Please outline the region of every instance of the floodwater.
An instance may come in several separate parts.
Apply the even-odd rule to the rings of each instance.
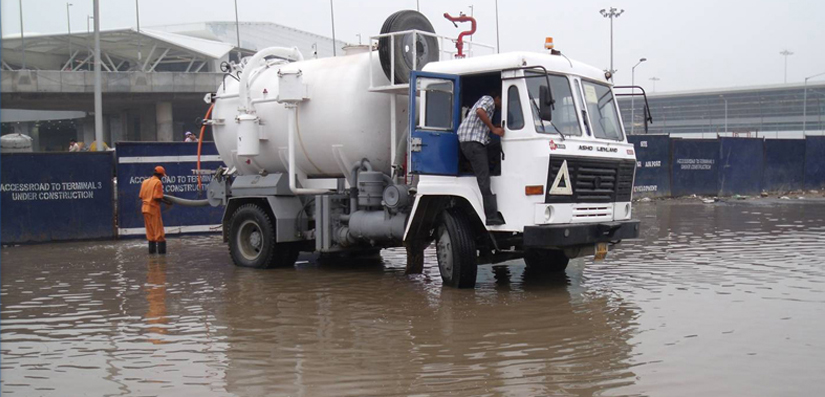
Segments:
[[[521,261],[481,268],[476,290],[442,288],[433,252],[429,252],[424,275],[405,277],[402,251],[384,251],[382,258],[332,263],[302,260],[295,269],[257,270],[233,268],[225,246],[216,235],[170,239],[167,257],[148,256],[142,241],[68,243],[4,248],[2,253],[0,369],[3,396],[304,396],[471,395],[520,396],[568,395],[585,396],[809,396],[822,394],[825,378],[825,200],[756,200],[709,204],[680,201],[644,203],[635,206],[635,216],[644,222],[642,239],[625,242],[602,262],[574,259],[564,276],[530,274]]]

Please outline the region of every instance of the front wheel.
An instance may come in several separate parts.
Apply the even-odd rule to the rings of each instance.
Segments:
[[[294,265],[299,253],[298,247],[293,243],[276,243],[274,225],[268,214],[259,206],[255,204],[247,204],[238,208],[233,215],[230,223],[229,246],[230,254],[235,265],[242,267],[262,268],[289,267]]]
[[[439,269],[444,285],[460,288],[475,288],[477,272],[477,256],[476,247],[469,221],[464,213],[457,210],[452,209],[444,211],[436,231],[436,249]]]
[[[569,262],[569,258],[560,250],[538,249],[529,249],[525,251],[524,258],[525,263],[528,268],[539,271],[552,272],[564,272]]]

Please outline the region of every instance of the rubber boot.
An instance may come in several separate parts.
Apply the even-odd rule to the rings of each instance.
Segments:
[[[149,254],[155,254],[157,251],[157,243],[149,240],[148,245]]]
[[[167,253],[167,249],[166,241],[161,241],[163,242],[158,242],[158,253],[161,254],[165,254]]]
[[[486,225],[490,226],[501,225],[505,223],[505,222],[501,214],[498,212],[497,207],[496,195],[491,195],[483,197],[483,203],[485,211],[486,219]]]

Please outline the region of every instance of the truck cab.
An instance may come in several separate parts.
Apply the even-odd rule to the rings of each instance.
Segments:
[[[468,59],[430,63],[420,72],[412,72],[410,88],[410,172],[417,177],[417,194],[405,235],[408,246],[416,246],[415,240],[432,238],[436,243],[440,269],[446,282],[460,287],[474,284],[475,272],[459,268],[523,257],[528,266],[560,271],[565,268],[569,259],[588,254],[604,255],[609,244],[638,236],[639,222],[631,219],[631,197],[635,167],[634,145],[627,143],[612,87],[602,71],[558,55],[527,53],[509,53]],[[464,165],[456,132],[467,111],[493,85],[501,85],[502,104],[498,118],[505,133],[500,139],[500,155],[493,149],[490,163],[492,191],[497,195],[498,209],[505,221],[504,225],[486,227],[482,199],[474,174]],[[476,263],[463,264],[468,252],[479,251]],[[472,247],[455,247],[463,241]],[[488,146],[499,144],[493,139]]]

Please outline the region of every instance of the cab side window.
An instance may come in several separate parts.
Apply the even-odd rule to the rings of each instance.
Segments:
[[[511,85],[508,90],[507,115],[507,127],[511,130],[521,130],[524,126],[524,118],[518,89],[515,85]]]

